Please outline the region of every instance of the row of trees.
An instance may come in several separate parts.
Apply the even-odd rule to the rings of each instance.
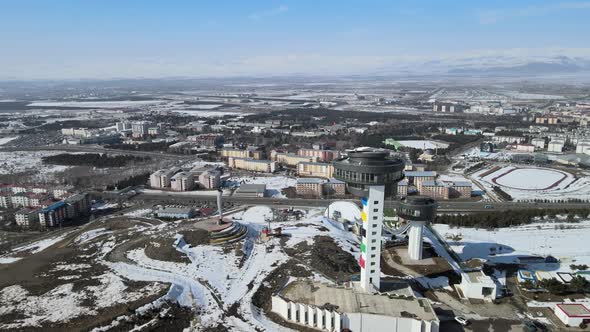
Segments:
[[[47,164],[75,166],[90,166],[99,168],[116,167],[122,167],[132,163],[149,161],[150,157],[143,157],[127,155],[120,155],[110,156],[106,154],[91,153],[81,154],[69,154],[61,154],[43,157],[43,162]]]
[[[526,280],[520,284],[522,288],[529,289],[537,289],[541,288],[546,290],[552,294],[561,295],[576,293],[577,294],[583,294],[590,291],[590,282],[581,276],[574,276],[571,281],[567,284],[562,283],[555,278],[539,280],[536,284],[530,280]]]
[[[571,222],[577,222],[576,216],[587,217],[590,213],[590,207],[586,208],[570,209],[554,209],[550,210],[546,209],[511,210],[510,213],[488,212],[484,212],[462,215],[442,215],[437,218],[437,222],[457,227],[475,227],[479,228],[490,229],[528,224],[535,222],[534,217],[543,217],[556,218],[557,214],[566,214],[568,218],[564,221]]]

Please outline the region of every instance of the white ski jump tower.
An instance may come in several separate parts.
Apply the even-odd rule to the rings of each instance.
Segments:
[[[363,224],[359,229],[361,253],[359,259],[359,264],[361,268],[360,285],[364,291],[369,292],[380,289],[380,276],[381,238],[382,234],[384,201],[386,196],[394,195],[398,183],[403,177],[404,162],[397,158],[389,158],[389,151],[370,148],[358,148],[347,152],[347,157],[333,161],[335,171],[333,177],[347,183],[348,191],[361,199],[362,205],[361,219]]]
[[[380,286],[380,275],[381,240],[383,221],[383,214],[385,186],[370,186],[368,189],[368,197],[361,198],[362,206],[361,216],[362,222],[362,227],[360,230],[360,245],[361,253],[359,259],[359,264],[361,268],[360,280],[362,288],[367,291],[373,288],[379,290]]]
[[[223,191],[220,189],[218,189],[217,194],[217,204],[219,217],[218,224],[222,224],[223,222],[223,212],[222,197]]]
[[[432,222],[436,215],[437,205],[434,199],[428,197],[416,196],[411,196],[402,201],[398,210],[398,217],[404,221],[409,222],[408,239],[409,237],[408,250],[408,254],[411,260],[421,260],[423,252],[423,229],[425,225]]]

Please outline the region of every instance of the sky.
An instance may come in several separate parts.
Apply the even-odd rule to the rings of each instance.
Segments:
[[[363,73],[390,67],[436,60],[486,56],[551,56],[558,55],[590,57],[590,1],[548,1],[538,0],[486,1],[482,0],[378,1],[365,0],[337,1],[300,0],[278,1],[88,0],[1,0],[0,8],[0,79],[58,79],[138,77],[202,77],[263,76],[297,74],[311,75]]]

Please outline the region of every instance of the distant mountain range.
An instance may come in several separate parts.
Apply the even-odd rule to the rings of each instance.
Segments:
[[[480,57],[454,58],[412,63],[408,64],[393,64],[379,68],[375,74],[386,75],[390,74],[425,75],[482,76],[523,76],[530,77],[548,75],[568,75],[577,74],[590,76],[590,58],[572,57],[565,56],[537,57],[495,56],[484,56]]]

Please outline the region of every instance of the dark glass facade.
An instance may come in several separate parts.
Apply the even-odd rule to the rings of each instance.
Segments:
[[[402,160],[397,158],[389,158],[389,151],[374,149],[358,149],[349,152],[347,157],[333,161],[334,169],[334,177],[339,180],[346,182],[348,190],[354,195],[360,197],[366,197],[368,190],[368,186],[375,185],[385,185],[386,188],[385,193],[387,197],[395,194],[396,186],[397,182],[403,178],[403,172],[404,164]]]
[[[411,196],[401,201],[397,213],[399,217],[407,220],[416,221],[432,222],[436,215],[437,208],[437,204],[435,200],[429,197],[415,196],[413,197]]]

